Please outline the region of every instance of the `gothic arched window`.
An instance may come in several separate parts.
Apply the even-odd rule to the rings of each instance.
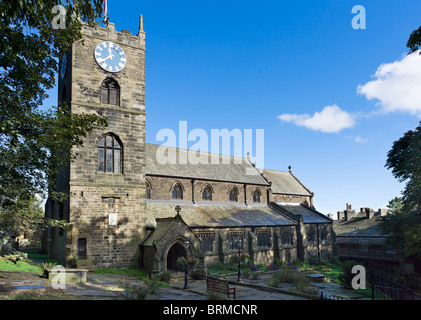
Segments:
[[[119,139],[113,134],[110,133],[103,136],[100,140],[98,144],[98,171],[104,172],[117,173],[121,173],[122,163],[122,145]]]
[[[315,240],[315,232],[314,227],[310,227],[310,228],[307,234],[307,240],[310,242],[314,242]]]
[[[256,203],[260,203],[260,198],[261,194],[259,189],[255,189],[253,192],[253,202]]]
[[[326,227],[324,227],[321,231],[320,237],[322,241],[327,240],[328,236],[328,232]]]
[[[229,192],[229,201],[234,202],[238,202],[238,190],[234,187],[232,187]]]
[[[291,232],[286,232],[282,234],[282,244],[285,245],[292,245],[293,243],[293,237]]]
[[[178,183],[176,183],[173,188],[172,191],[172,199],[183,199],[183,191],[181,185]]]
[[[203,190],[202,193],[202,199],[207,201],[211,201],[212,199],[212,191],[209,185],[206,185]]]
[[[120,87],[116,81],[110,78],[107,78],[102,82],[101,87],[101,102],[102,104],[106,104],[118,106],[120,105]]]

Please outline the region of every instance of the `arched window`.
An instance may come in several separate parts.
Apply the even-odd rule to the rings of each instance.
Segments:
[[[256,203],[260,203],[260,198],[261,194],[259,189],[255,189],[253,192],[253,202]]]
[[[120,105],[120,87],[116,81],[110,78],[107,78],[102,82],[101,87],[101,102],[102,104],[106,104],[118,106]]]
[[[151,199],[151,187],[148,181],[146,181],[146,199]]]
[[[212,199],[212,191],[209,185],[206,185],[203,190],[202,193],[202,199],[207,201],[211,201]]]
[[[328,236],[328,232],[326,227],[324,227],[321,231],[320,237],[322,241],[327,240]]]
[[[291,232],[284,232],[282,235],[282,245],[293,245],[293,237]]]
[[[310,242],[314,242],[315,240],[315,232],[314,227],[310,227],[310,229],[308,231],[307,236],[307,240]]]
[[[181,185],[178,183],[177,183],[173,186],[172,193],[172,199],[183,199],[183,191]]]
[[[119,139],[113,134],[109,133],[101,138],[98,144],[98,171],[104,172],[117,173],[121,173],[122,163],[122,145]]]
[[[236,187],[231,187],[230,191],[229,192],[229,201],[234,202],[238,202],[238,191]]]

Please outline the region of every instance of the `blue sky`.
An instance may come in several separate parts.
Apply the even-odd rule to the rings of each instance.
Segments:
[[[398,183],[384,166],[387,154],[393,143],[407,131],[416,127],[420,119],[421,107],[411,100],[407,109],[400,108],[401,82],[402,61],[408,51],[405,45],[410,33],[421,25],[421,2],[412,0],[400,1],[379,0],[361,1],[354,0],[306,1],[140,1],[110,0],[108,4],[110,21],[116,24],[116,30],[127,29],[137,34],[139,15],[143,14],[146,37],[146,141],[156,144],[155,136],[160,129],[169,128],[178,131],[178,121],[187,121],[189,130],[200,128],[210,133],[210,129],[264,129],[265,140],[264,164],[266,168],[286,171],[291,164],[293,173],[315,194],[314,203],[317,209],[326,214],[345,209],[345,204],[350,203],[357,211],[360,207],[385,208],[390,199],[399,195],[404,186]],[[354,15],[350,12],[355,5],[364,5],[366,12],[366,29],[354,30],[351,24]],[[373,74],[383,64],[390,64],[396,61],[390,75],[392,90]],[[359,94],[357,88],[377,79],[372,88],[367,86]]]

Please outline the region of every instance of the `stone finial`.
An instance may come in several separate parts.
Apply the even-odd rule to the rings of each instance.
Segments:
[[[291,172],[291,168],[293,167],[289,166],[288,167],[289,172]]]
[[[139,32],[143,32],[144,31],[143,28],[143,17],[144,16],[140,15],[139,20]]]

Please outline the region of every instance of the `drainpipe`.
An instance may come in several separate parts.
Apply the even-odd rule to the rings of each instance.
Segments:
[[[194,187],[195,179],[191,179],[192,191],[192,203],[195,204],[194,196],[195,192],[194,191]]]
[[[248,185],[244,184],[244,201],[246,206],[247,204],[247,195],[246,186]]]

